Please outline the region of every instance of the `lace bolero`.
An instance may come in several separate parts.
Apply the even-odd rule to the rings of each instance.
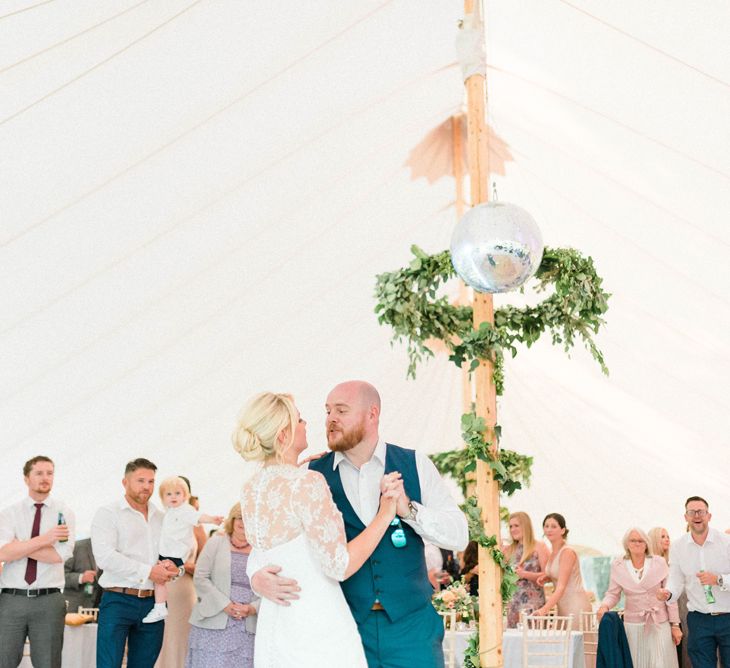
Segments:
[[[266,550],[287,542],[304,533],[324,573],[339,581],[343,580],[349,559],[343,519],[333,500],[327,483],[320,473],[303,468],[286,465],[266,466],[244,485],[241,498],[241,507],[248,541],[255,547]]]

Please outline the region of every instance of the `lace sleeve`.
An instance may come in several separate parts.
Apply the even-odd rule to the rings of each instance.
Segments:
[[[314,551],[324,574],[342,582],[349,560],[343,519],[332,498],[331,492],[322,475],[313,471],[307,471],[306,475],[299,479],[292,497],[292,508],[301,521],[308,540]]]

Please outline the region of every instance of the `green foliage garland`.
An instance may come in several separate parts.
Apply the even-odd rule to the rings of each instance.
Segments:
[[[461,420],[463,441],[468,447],[429,455],[441,474],[450,476],[459,486],[463,496],[467,496],[467,473],[476,469],[476,459],[481,459],[490,465],[503,493],[510,496],[524,485],[529,484],[533,458],[510,450],[500,449],[495,460],[490,444],[483,438],[487,427],[483,419],[473,412],[462,415]],[[501,427],[495,426],[495,433],[498,439],[501,434]]]
[[[468,644],[464,654],[463,668],[480,668],[479,649],[479,636],[478,631],[469,637]]]
[[[476,541],[480,546],[486,549],[495,563],[499,566],[503,573],[501,583],[501,596],[503,602],[510,601],[516,590],[517,575],[498,545],[496,534],[488,536],[484,532],[480,509],[477,500],[474,496],[470,496],[466,501],[464,508],[467,519],[471,539]]]
[[[579,337],[607,375],[608,370],[602,353],[593,340],[593,336],[604,322],[603,316],[607,310],[609,294],[602,289],[602,279],[597,275],[591,258],[583,257],[577,250],[545,248],[541,264],[536,273],[537,292],[544,292],[552,284],[555,292],[535,306],[520,308],[506,305],[495,310],[494,326],[483,322],[477,330],[472,327],[472,307],[449,304],[446,297],[437,295],[438,288],[455,275],[448,250],[430,256],[415,245],[411,248],[414,258],[407,268],[378,275],[376,279],[376,311],[379,323],[390,325],[393,330],[393,342],[406,341],[409,358],[408,376],[414,377],[417,364],[434,353],[427,346],[428,339],[440,339],[450,350],[450,359],[460,367],[466,362],[473,371],[482,359],[490,359],[495,365],[495,382],[499,395],[503,389],[501,369],[504,350],[516,355],[516,343],[524,343],[529,347],[546,331],[550,332],[553,344],[561,345],[567,353]]]

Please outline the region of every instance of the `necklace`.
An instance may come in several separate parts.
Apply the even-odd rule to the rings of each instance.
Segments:
[[[645,562],[640,565],[642,566],[638,567],[634,566],[633,562],[632,560],[631,565],[632,569],[637,578],[637,579],[641,580],[643,576],[644,569],[645,565]]]
[[[230,541],[232,546],[237,549],[244,549],[248,547],[249,547],[249,543],[244,538],[244,544],[240,545],[235,542],[233,537],[231,534],[230,539]]]

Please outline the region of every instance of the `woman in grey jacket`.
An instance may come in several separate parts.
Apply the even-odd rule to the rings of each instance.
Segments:
[[[197,561],[194,578],[197,601],[190,618],[191,627],[186,668],[245,668],[253,666],[254,646],[254,637],[259,600],[253,594],[246,572],[246,566],[251,547],[247,541],[239,503],[232,507],[224,526],[224,533],[215,535],[208,540]]]

